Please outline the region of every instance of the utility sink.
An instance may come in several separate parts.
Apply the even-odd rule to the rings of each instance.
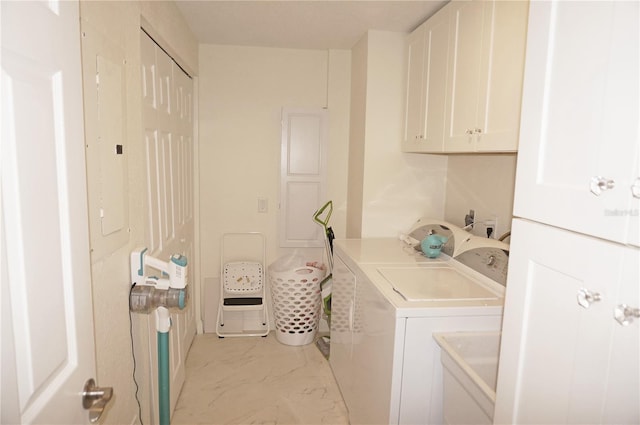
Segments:
[[[492,424],[495,402],[499,351],[501,334],[497,332],[456,332],[434,334],[434,338],[441,348],[441,361],[443,366],[444,384],[444,422],[450,425],[463,424]]]

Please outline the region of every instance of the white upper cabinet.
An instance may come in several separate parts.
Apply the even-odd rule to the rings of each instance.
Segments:
[[[408,63],[406,117],[402,149],[406,152],[448,153],[465,152],[517,152],[526,37],[528,1],[477,1],[452,1],[408,36]]]
[[[444,132],[444,110],[446,90],[449,25],[449,9],[445,7],[408,36],[407,51],[408,62],[406,118],[403,145],[403,152],[443,152]]]
[[[639,76],[639,20],[640,4],[635,2],[536,2],[531,5],[522,115],[514,208],[514,215],[624,244],[639,246],[640,175]]]
[[[448,81],[445,111],[445,130],[444,151],[449,152],[517,152],[526,38],[528,1],[454,1],[448,5],[450,13]]]

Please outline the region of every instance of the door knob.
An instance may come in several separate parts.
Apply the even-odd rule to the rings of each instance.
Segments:
[[[91,423],[97,422],[103,412],[106,405],[111,399],[113,394],[113,390],[112,387],[97,387],[93,378],[90,378],[85,384],[82,396],[83,409],[89,410],[89,418]]]
[[[607,190],[613,189],[615,186],[615,181],[600,176],[596,176],[591,178],[590,189],[594,195],[599,196],[603,192]]]

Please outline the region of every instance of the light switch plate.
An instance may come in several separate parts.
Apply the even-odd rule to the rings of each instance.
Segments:
[[[267,198],[259,197],[258,200],[258,213],[267,213],[268,209],[268,200]]]

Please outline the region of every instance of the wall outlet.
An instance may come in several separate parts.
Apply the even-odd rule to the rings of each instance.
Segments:
[[[496,233],[497,231],[497,216],[496,218],[495,216],[490,219],[489,219],[484,222],[486,231],[486,236],[489,238],[496,239],[497,237]]]

